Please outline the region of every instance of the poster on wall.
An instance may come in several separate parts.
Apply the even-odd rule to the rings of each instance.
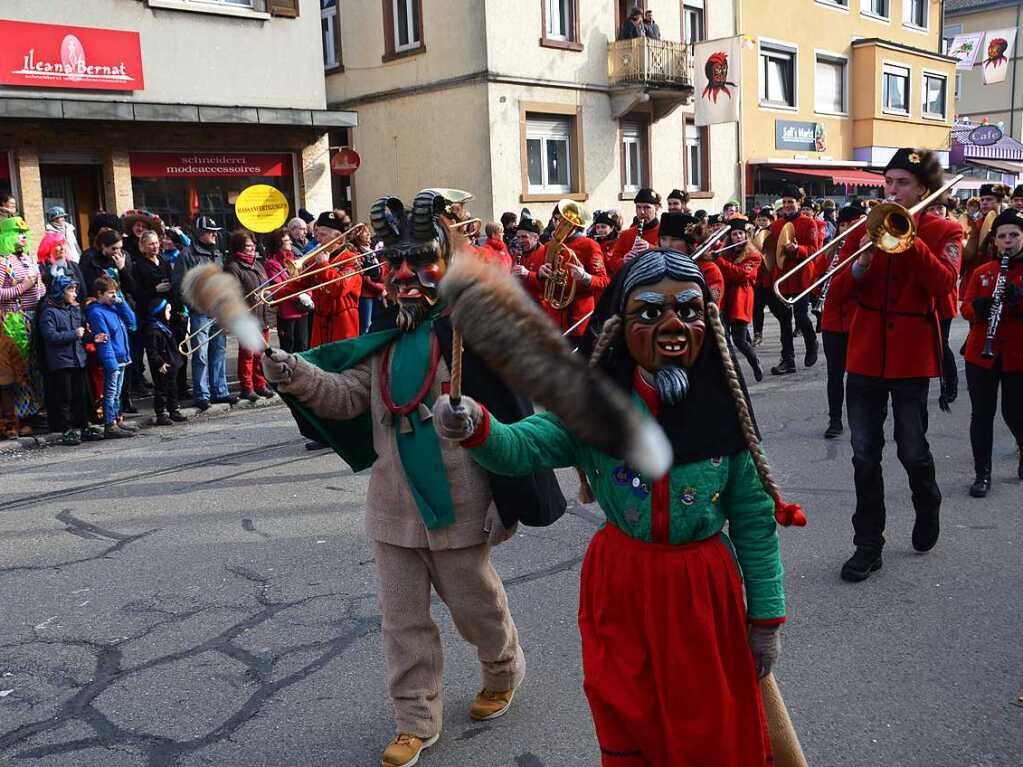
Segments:
[[[981,48],[984,32],[973,32],[956,35],[948,47],[947,55],[957,59],[956,69],[970,70],[976,62],[978,54]]]
[[[739,121],[741,70],[741,38],[737,36],[713,40],[701,41],[694,46],[695,93],[695,125],[700,126]]]
[[[1012,58],[1017,29],[1013,27],[986,32],[982,70],[985,84],[988,85],[1002,82],[1006,79],[1009,62]]]

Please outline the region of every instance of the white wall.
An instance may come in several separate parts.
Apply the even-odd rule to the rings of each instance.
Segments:
[[[145,84],[144,91],[107,93],[47,88],[0,88],[0,96],[16,98],[59,98],[193,104],[316,109],[325,108],[325,91],[318,0],[302,0],[298,19],[275,17],[271,19],[240,18],[193,11],[156,9],[136,0],[1,0],[0,9],[3,19],[140,32]]]

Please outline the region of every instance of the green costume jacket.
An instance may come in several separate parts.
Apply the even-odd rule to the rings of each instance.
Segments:
[[[783,578],[773,501],[763,488],[750,453],[744,450],[731,456],[673,466],[667,478],[656,483],[637,474],[622,461],[592,449],[572,436],[557,417],[549,413],[537,414],[513,424],[504,424],[487,412],[486,420],[474,437],[462,444],[469,448],[474,459],[490,472],[512,476],[550,469],[577,465],[586,473],[596,498],[610,522],[631,537],[650,542],[666,537],[665,543],[681,544],[721,535],[734,553],[745,583],[749,619],[777,623],[786,616]],[[647,410],[639,395],[632,395],[637,407]]]

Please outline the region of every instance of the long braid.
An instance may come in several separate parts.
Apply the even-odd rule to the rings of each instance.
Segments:
[[[720,318],[719,310],[716,304],[712,303],[707,306],[706,316],[721,358],[726,383],[735,403],[740,425],[744,439],[756,466],[758,475],[765,489],[774,502],[776,520],[783,526],[795,525],[802,526],[806,524],[805,516],[798,504],[788,504],[783,500],[780,489],[774,479],[769,465],[761,447],[744,392],[741,385],[728,345],[727,336]]]
[[[622,318],[620,314],[616,314],[606,320],[603,325],[599,336],[594,346],[589,362],[591,368],[596,367],[607,350],[617,337],[621,329],[623,322]]]

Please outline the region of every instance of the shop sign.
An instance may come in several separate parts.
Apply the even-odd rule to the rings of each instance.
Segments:
[[[0,21],[0,84],[47,88],[140,91],[144,89],[140,36],[137,32],[33,23],[17,21]]]
[[[968,138],[971,143],[978,146],[989,146],[995,144],[1002,139],[1004,134],[998,126],[994,125],[983,125],[974,129],[968,134]]]
[[[334,157],[331,162],[331,166],[335,175],[346,176],[351,176],[361,166],[361,160],[360,156],[355,150],[349,149],[341,149]]]
[[[281,227],[288,220],[289,204],[283,193],[274,187],[264,184],[257,184],[248,187],[239,194],[235,202],[235,215],[241,225],[256,233],[269,233]]]
[[[131,173],[133,177],[147,178],[158,177],[279,177],[292,175],[291,154],[257,154],[203,152],[199,153],[130,153]]]
[[[823,125],[815,122],[776,120],[776,149],[807,151],[826,151],[826,145]]]

